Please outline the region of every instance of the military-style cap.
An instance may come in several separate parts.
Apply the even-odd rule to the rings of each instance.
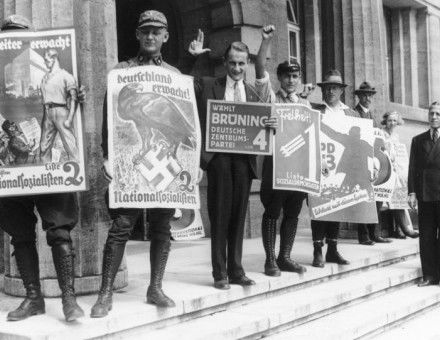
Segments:
[[[294,72],[301,72],[301,67],[299,63],[295,61],[289,62],[290,61],[285,61],[281,63],[280,63],[277,68],[277,75],[280,75],[285,73]]]
[[[30,21],[25,17],[21,15],[15,14],[7,17],[3,22],[1,28],[1,30],[14,29],[32,29],[33,27]]]
[[[343,82],[341,73],[337,70],[329,70],[324,77],[324,79],[321,83],[317,83],[318,86],[322,87],[326,85],[337,85],[341,87],[344,87],[349,86]]]
[[[366,81],[365,81],[360,84],[359,88],[354,91],[355,96],[356,95],[365,93],[368,94],[374,94],[377,92],[374,87],[370,86],[372,85]]]
[[[141,14],[139,18],[138,27],[136,28],[140,29],[147,26],[162,27],[167,28],[167,20],[164,14],[158,11],[153,10],[149,10],[142,13]]]

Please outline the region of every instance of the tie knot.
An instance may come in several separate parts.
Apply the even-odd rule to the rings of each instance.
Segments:
[[[295,102],[297,101],[297,97],[295,93],[292,92],[287,95],[289,96],[287,96],[290,101]]]

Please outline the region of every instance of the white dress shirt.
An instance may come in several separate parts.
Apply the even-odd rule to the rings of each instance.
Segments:
[[[235,81],[227,75],[226,80],[226,84],[224,100],[229,101],[234,101],[234,97]],[[246,94],[243,79],[242,79],[237,82],[237,84],[239,88],[241,100],[242,102],[246,102]]]

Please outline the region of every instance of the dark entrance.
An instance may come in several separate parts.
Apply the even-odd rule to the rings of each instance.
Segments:
[[[181,27],[178,12],[177,5],[175,5],[176,0],[116,0],[116,7],[117,30],[118,50],[118,57],[120,62],[136,55],[138,51],[138,43],[136,39],[135,33],[140,13],[146,10],[158,10],[166,15],[168,22],[168,29],[170,34],[170,38],[167,43],[162,49],[162,53],[165,60],[172,65],[177,65],[179,57],[180,44],[178,43],[182,41],[180,35],[182,31],[177,28]]]
[[[135,33],[137,27],[139,16],[144,10],[158,10],[165,14],[167,18],[170,37],[167,43],[162,47],[162,55],[167,62],[173,65],[178,65],[180,44],[178,43],[182,41],[180,37],[181,31],[177,28],[181,27],[177,7],[174,0],[116,0],[116,7],[117,32],[118,52],[118,57],[119,61],[123,61],[137,55],[138,49],[138,43]],[[144,211],[134,227],[131,238],[137,240],[146,240],[148,233],[147,213]]]

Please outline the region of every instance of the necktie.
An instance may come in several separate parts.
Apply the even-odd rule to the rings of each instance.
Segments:
[[[434,143],[436,143],[439,137],[439,135],[438,128],[434,128],[433,131],[432,138]]]
[[[288,98],[290,102],[295,103],[297,102],[297,97],[296,97],[295,93],[291,92],[293,93],[289,93],[288,95]]]
[[[242,101],[241,94],[238,83],[238,81],[237,80],[234,84],[234,102],[240,102]]]

